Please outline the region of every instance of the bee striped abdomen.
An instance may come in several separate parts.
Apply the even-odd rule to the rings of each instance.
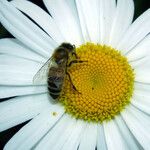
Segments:
[[[48,89],[49,93],[53,99],[57,99],[59,96],[62,89],[63,79],[64,81],[64,76],[59,75],[58,71],[57,74],[54,75],[53,73],[54,76],[50,76],[49,76],[47,81],[48,85]],[[54,69],[54,68],[52,69],[51,67],[50,73],[51,71],[51,75],[52,75],[52,72],[55,71],[55,73],[56,73],[55,69],[57,68]]]
[[[50,94],[53,99],[57,99],[59,97],[61,90],[61,88],[56,86],[55,83],[49,82],[48,83],[48,90]]]

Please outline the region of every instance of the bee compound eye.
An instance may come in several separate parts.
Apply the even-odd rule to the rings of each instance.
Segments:
[[[69,43],[62,43],[61,46],[69,50],[70,51],[72,51],[75,47],[76,46]]]

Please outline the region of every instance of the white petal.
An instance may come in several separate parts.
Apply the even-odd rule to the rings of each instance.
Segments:
[[[84,130],[86,124],[84,124],[86,123],[80,120],[78,120],[76,124],[72,130],[72,132],[69,139],[68,139],[64,145],[63,144],[62,150],[77,150],[78,147],[80,142],[81,136]]]
[[[106,140],[105,137],[104,130],[102,125],[98,125],[98,129],[97,133],[98,131],[97,136],[97,150],[107,150]]]
[[[14,98],[10,100],[5,101],[0,103],[0,131],[2,131],[12,127],[16,125],[26,121],[32,118],[38,114],[39,113],[46,108],[51,106],[50,99],[49,101],[49,96],[46,94],[40,94],[38,95],[34,95],[19,97]]]
[[[19,40],[24,44],[35,51],[35,52],[38,51],[36,52],[42,56],[47,57],[48,57],[48,53],[47,52],[43,52],[44,50],[36,43],[31,40],[33,39],[30,39],[22,33],[20,31],[16,31],[18,30],[13,26],[0,14],[1,24],[2,22],[3,26],[5,26],[6,29],[10,31],[8,32],[12,32],[10,33],[12,34]]]
[[[28,48],[19,41],[13,38],[3,38],[5,39],[1,39],[0,42],[0,53],[5,54],[13,55],[16,56],[21,57],[27,59],[33,60],[39,62],[44,62],[45,60],[46,59],[42,57],[36,53],[32,50]]]
[[[47,91],[47,87],[45,86],[0,86],[0,98],[4,98],[18,96],[26,95],[35,94],[46,93]]]
[[[54,143],[56,144],[49,146],[54,150],[60,150],[68,139],[69,139],[73,129],[74,129],[76,124],[76,120],[72,118],[71,117],[69,121],[68,119],[67,125],[65,130],[63,130],[63,133],[62,133],[60,137],[59,135],[59,139],[58,137],[57,142]],[[60,133],[59,134],[60,136]]]
[[[65,39],[65,41],[69,42],[73,44],[80,45],[82,43],[82,39],[81,30],[80,28],[78,16],[75,3],[73,0],[50,0],[52,1],[47,0],[43,0],[47,8],[54,19]]]
[[[147,94],[143,95],[135,92],[134,97],[133,95],[133,100],[131,102],[132,104],[142,111],[148,114],[150,114],[150,96],[145,95]]]
[[[119,42],[122,37],[125,33],[129,26],[132,22],[134,13],[134,5],[133,0],[118,0],[117,3],[117,8],[114,16],[111,30],[110,37],[109,45],[115,48]]]
[[[100,43],[102,44],[106,44],[106,46],[109,42],[111,29],[114,16],[116,9],[116,1],[114,0],[100,0],[100,7],[99,12],[100,10],[99,14],[100,18]]]
[[[76,0],[76,3],[78,10],[80,21],[81,26],[83,35],[85,41],[89,41],[97,43],[99,42],[100,33],[99,24],[100,24],[99,19],[99,0],[93,0],[91,4],[91,0],[85,0],[79,1],[81,0]]]
[[[139,146],[139,144],[135,142],[138,142],[136,141],[135,140],[133,136],[130,131],[126,125],[126,124],[123,119],[122,119],[120,115],[119,115],[115,118],[116,124],[117,122],[118,128],[119,128],[123,138],[126,143],[126,144],[128,148],[128,149],[139,150],[140,150],[138,146]]]
[[[87,123],[87,125],[81,138],[80,144],[78,149],[81,150],[95,150],[96,146],[97,136],[97,125],[92,123],[91,124]]]
[[[41,66],[41,64],[36,64],[38,63],[28,60],[11,56],[0,55],[0,84],[5,85],[32,85],[33,83],[33,81],[32,81],[35,74]]]
[[[147,56],[145,60],[141,63],[138,65],[134,66],[135,76],[135,81],[145,83],[150,83],[150,77],[149,79],[150,75],[150,70],[149,72],[150,64],[150,56]]]
[[[141,145],[142,146],[144,150],[149,150],[150,144],[150,117],[145,114],[137,109],[130,105],[130,107],[126,108],[126,110],[122,112],[123,119],[124,119],[128,127],[134,136]]]
[[[56,43],[45,33],[37,26],[24,15],[18,10],[10,3],[4,0],[2,0],[0,3],[0,9],[2,17],[0,18],[2,23],[14,36],[18,38],[21,42],[30,47],[38,53],[42,55],[43,56],[49,56],[49,52],[55,47],[56,47]]]
[[[135,84],[134,88],[135,87],[134,93],[139,93],[137,94],[143,95],[150,96],[150,84],[148,84],[142,83],[138,82],[133,83]]]
[[[135,68],[135,69],[144,64],[148,62],[149,60],[148,56],[144,56],[142,57],[132,61],[129,61],[129,62],[133,69]]]
[[[119,43],[117,47],[117,49],[122,50],[123,54],[125,54],[132,49],[140,42],[142,41],[145,36],[149,34],[150,30],[150,9],[148,10],[141,15],[141,16],[137,18],[129,28],[125,34],[125,35]]]
[[[150,35],[149,35],[145,37],[137,46],[127,53],[126,57],[127,57],[129,61],[134,61],[144,57],[148,55],[150,55]]]
[[[36,117],[26,125],[14,135],[6,145],[4,149],[5,150],[17,150],[32,149],[37,142],[42,139],[42,138],[57,122],[61,117],[64,112],[63,108],[57,105],[54,105],[49,108]],[[54,117],[53,112],[57,112],[57,115],[55,116]]]
[[[24,67],[25,65],[29,67],[32,66],[33,67],[39,64],[40,63],[35,62],[35,61],[22,58],[17,57],[15,56],[4,54],[0,54],[0,64],[3,65],[15,65]]]
[[[12,2],[14,6],[26,14],[31,18],[46,32],[58,43],[62,43],[64,40],[64,39],[61,34],[53,18],[47,13],[41,9],[41,8],[34,4],[28,1],[24,0],[12,0],[14,1],[10,1]]]
[[[69,125],[72,121],[70,117],[71,116],[64,115],[57,123],[46,135],[40,142],[36,147],[35,149],[37,150],[41,150],[42,149],[47,150],[51,149],[54,150],[55,145],[59,143],[56,142],[59,140],[60,137],[67,138],[65,137],[64,137],[63,132],[67,129],[68,123]]]
[[[111,120],[111,121],[104,123],[104,130],[106,139],[107,147],[109,150],[117,150],[115,149],[122,150],[128,150],[127,146],[118,128],[118,127],[114,121],[115,120]]]

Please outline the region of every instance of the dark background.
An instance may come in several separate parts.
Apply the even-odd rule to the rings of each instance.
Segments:
[[[19,129],[27,123],[28,122],[22,124],[7,130],[0,133],[0,150],[2,150],[5,144]],[[134,20],[141,14],[146,10],[149,8],[150,8],[150,0],[134,0],[135,4],[135,11]],[[0,38],[12,37],[12,36],[0,23]],[[29,0],[31,1],[43,8],[43,9],[47,11],[42,2],[42,0]],[[1,100],[0,98],[0,101],[4,101],[6,99]]]

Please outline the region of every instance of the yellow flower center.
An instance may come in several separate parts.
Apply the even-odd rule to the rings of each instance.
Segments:
[[[89,121],[103,122],[104,120],[108,120],[113,119],[115,115],[119,114],[130,102],[131,97],[133,92],[134,82],[134,73],[126,58],[120,54],[120,52],[112,48],[107,46],[97,45],[90,43],[80,46],[76,51],[78,56],[81,60],[86,62],[73,64],[68,70],[71,77],[72,83],[66,75],[66,77],[60,97],[60,101],[64,106],[67,113],[71,114],[77,118],[83,119]],[[78,91],[74,90],[72,84],[74,85],[77,90]]]

